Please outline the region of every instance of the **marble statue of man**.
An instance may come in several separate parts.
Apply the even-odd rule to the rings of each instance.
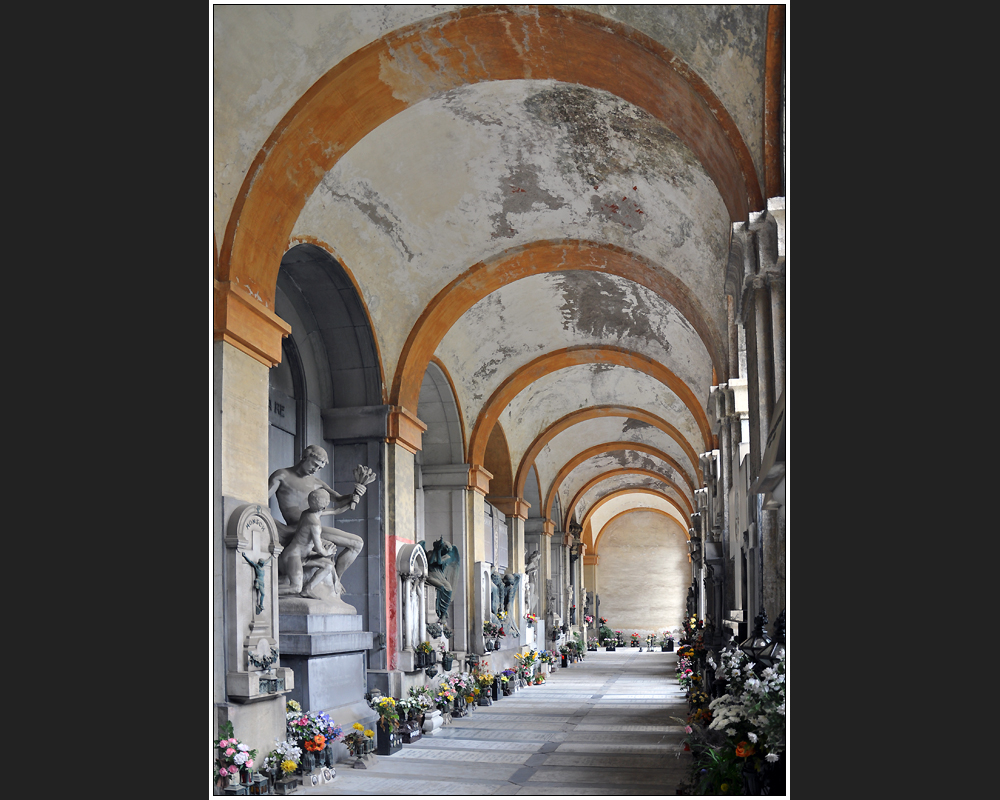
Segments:
[[[322,515],[337,515],[354,508],[367,489],[366,484],[374,480],[374,473],[364,467],[351,495],[343,495],[336,492],[315,474],[326,466],[329,460],[325,449],[316,445],[309,445],[304,451],[301,458],[295,466],[276,470],[269,478],[268,497],[275,496],[285,523],[275,520],[282,546],[286,546],[296,533],[301,515],[309,509],[308,495],[316,489],[323,489],[328,492],[331,500],[329,506],[322,511]],[[321,539],[336,546],[340,551],[334,563],[334,589],[338,596],[343,592],[341,580],[344,573],[361,552],[364,542],[360,536],[331,527],[322,526]]]

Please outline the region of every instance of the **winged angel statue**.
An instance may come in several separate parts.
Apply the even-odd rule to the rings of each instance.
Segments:
[[[424,549],[427,558],[428,568],[427,583],[435,587],[437,592],[435,609],[439,622],[445,622],[452,601],[453,589],[456,579],[460,562],[460,558],[457,548],[439,538],[434,544],[432,550],[427,550],[426,541],[420,541],[420,547]]]

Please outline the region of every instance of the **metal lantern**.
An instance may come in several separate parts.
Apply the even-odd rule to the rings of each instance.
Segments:
[[[765,627],[767,623],[767,618],[766,611],[762,608],[760,612],[755,618],[755,625],[753,631],[748,639],[743,642],[739,647],[742,652],[746,654],[755,665],[759,663],[759,658],[761,654],[771,643],[771,639],[767,635],[765,631]]]

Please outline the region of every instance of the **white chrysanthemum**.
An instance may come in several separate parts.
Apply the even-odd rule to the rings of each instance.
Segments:
[[[766,753],[765,760],[769,762],[775,762],[779,760],[779,755],[774,753]]]
[[[750,742],[755,743],[757,742],[758,738],[756,734],[752,732],[751,732],[749,733],[748,734],[748,738]]]

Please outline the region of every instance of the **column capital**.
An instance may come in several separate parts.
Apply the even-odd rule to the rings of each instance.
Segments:
[[[468,488],[472,489],[485,497],[489,491],[489,482],[494,476],[481,465],[472,465],[469,471],[469,484]]]
[[[593,566],[598,565],[599,561],[599,555],[597,554],[584,555],[584,566]]]
[[[519,497],[513,496],[507,497],[487,496],[487,501],[499,510],[506,516],[519,518],[523,520],[527,520],[531,505]]]
[[[546,519],[543,523],[543,534],[551,538],[554,534],[555,524],[552,520]]]
[[[214,280],[214,340],[227,342],[270,368],[282,362],[281,339],[291,333],[291,326],[244,289],[227,281]]]
[[[387,423],[387,443],[392,444],[398,444],[412,454],[422,449],[422,434],[427,430],[427,426],[422,422],[409,410],[401,407],[391,406],[389,411]]]

